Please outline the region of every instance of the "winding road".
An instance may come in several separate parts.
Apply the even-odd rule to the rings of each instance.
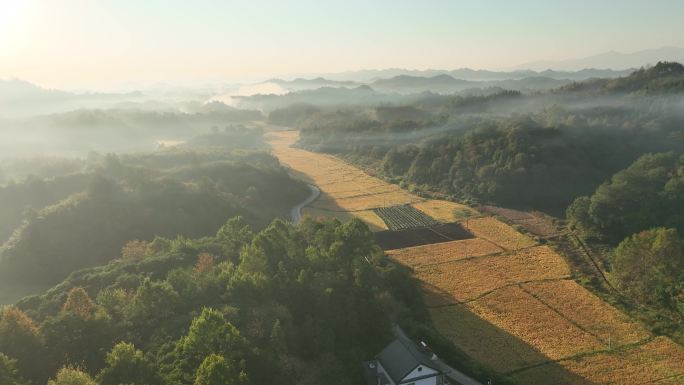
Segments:
[[[301,218],[301,210],[308,205],[314,201],[319,197],[320,193],[320,189],[313,185],[307,184],[311,192],[311,194],[302,202],[291,209],[291,215],[292,223],[296,225],[300,222]]]

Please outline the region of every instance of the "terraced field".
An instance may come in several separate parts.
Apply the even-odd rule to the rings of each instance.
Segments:
[[[323,196],[312,205],[316,214],[333,213],[337,216],[357,216],[377,230],[388,221],[398,228],[405,220],[382,219],[379,208],[409,205],[437,222],[457,222],[476,238],[459,240],[445,240],[387,251],[392,258],[413,268],[417,277],[423,282],[426,302],[436,328],[447,338],[472,357],[497,371],[517,378],[522,384],[541,385],[651,384],[658,385],[684,384],[684,348],[665,337],[655,337],[633,320],[600,299],[571,279],[572,272],[562,256],[490,215],[500,215],[540,236],[552,236],[556,230],[547,218],[501,208],[483,209],[481,213],[458,203],[421,199],[383,181],[372,177],[336,158],[288,147],[297,140],[297,132],[271,133],[272,152],[297,175],[320,188]]]

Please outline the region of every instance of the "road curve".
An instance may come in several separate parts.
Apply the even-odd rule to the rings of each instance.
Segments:
[[[302,202],[291,209],[291,217],[292,223],[296,225],[300,222],[301,218],[301,210],[308,205],[318,198],[320,194],[320,189],[313,185],[307,184],[311,192],[311,194]]]

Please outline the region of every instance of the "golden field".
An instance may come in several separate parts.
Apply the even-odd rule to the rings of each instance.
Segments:
[[[438,221],[444,223],[455,222],[465,218],[480,215],[477,211],[465,205],[453,202],[440,200],[426,200],[426,201],[415,203],[412,206]]]
[[[317,186],[321,189],[321,195],[311,206],[315,208],[332,211],[361,211],[390,205],[409,204],[424,200],[405,191],[398,187],[368,175],[359,169],[329,155],[317,154],[307,151],[290,147],[298,138],[298,131],[279,131],[269,133],[269,138],[272,148],[272,152],[280,161],[291,169],[296,171],[296,175],[308,182]]]
[[[546,246],[538,246],[516,252],[493,255],[416,268],[415,274],[425,285],[427,292],[426,301],[429,306],[434,306],[471,300],[497,289],[507,286],[537,280],[545,280],[567,278],[570,274],[568,266],[562,258]]]
[[[684,384],[684,352],[681,346],[664,337],[658,337],[646,343],[637,346],[624,349],[616,349],[565,360],[552,364],[544,365],[517,373],[515,377],[523,384],[552,385],[562,384],[577,385],[609,384],[620,385],[647,384]]]
[[[644,328],[572,280],[562,280],[550,282],[535,282],[522,285],[522,288],[534,296],[539,300],[607,344],[609,338],[616,346],[638,342],[651,336]]]
[[[403,264],[413,267],[436,264],[474,257],[499,253],[504,250],[490,242],[479,238],[469,239],[433,244],[419,246],[387,251],[388,255]]]
[[[473,358],[501,373],[511,374],[525,385],[561,385],[644,384],[665,385],[684,384],[684,348],[666,338],[653,336],[636,322],[570,279],[571,272],[563,257],[547,246],[540,246],[531,238],[490,215],[501,215],[540,236],[553,236],[558,230],[546,217],[495,207],[478,212],[462,204],[437,200],[425,200],[372,176],[334,157],[288,147],[298,139],[296,131],[270,133],[273,154],[297,176],[319,187],[323,195],[303,212],[313,216],[328,216],[344,220],[354,216],[362,219],[375,231],[385,229],[384,221],[370,209],[379,207],[409,204],[440,222],[458,222],[476,238],[387,251],[389,257],[414,269],[415,276],[422,281],[425,297],[434,325],[440,333]],[[612,346],[608,351],[608,335]]]
[[[515,369],[545,362],[547,358],[504,330],[497,327],[475,314],[465,305],[449,306],[430,308],[430,314],[437,329],[448,339],[471,357],[501,373],[506,373]]]
[[[512,250],[517,250],[535,245],[535,241],[527,236],[520,233],[508,225],[492,217],[482,217],[480,218],[472,218],[461,222],[465,228],[477,237],[486,239],[505,249]]]
[[[550,308],[540,302],[517,286],[503,288],[467,305],[476,314],[490,323],[504,330],[524,343],[533,347],[542,354],[552,360],[556,360],[583,352],[597,350],[604,347],[603,343],[590,334],[582,330]]]

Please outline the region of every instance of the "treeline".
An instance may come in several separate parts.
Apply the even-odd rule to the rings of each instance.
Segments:
[[[612,244],[616,244],[628,236],[650,228],[662,226],[674,228],[684,232],[684,157],[673,153],[645,154],[627,168],[615,174],[607,181],[599,186],[592,195],[577,198],[568,209],[567,214],[570,225],[579,229],[586,235],[595,237]]]
[[[49,377],[52,385],[95,384],[103,385],[220,384],[346,384],[358,382],[361,377],[359,363],[377,353],[391,338],[389,330],[392,320],[408,313],[420,295],[408,272],[389,261],[375,244],[367,226],[360,221],[319,223],[309,220],[295,227],[278,220],[256,235],[241,219],[232,219],[213,236],[192,240],[181,237],[174,239],[158,238],[137,248],[136,252],[101,267],[79,271],[44,295],[26,298],[13,307],[2,309],[0,320],[0,377],[8,380],[2,384],[45,384]]]
[[[559,93],[574,92],[584,92],[588,91],[606,93],[625,93],[648,94],[679,93],[684,91],[684,65],[674,62],[658,62],[655,66],[648,68],[642,68],[632,73],[628,76],[612,79],[596,79],[572,84],[558,88]]]
[[[472,200],[525,208],[533,208],[559,214],[578,196],[588,194],[613,173],[627,166],[642,153],[652,151],[684,151],[684,137],[680,131],[682,119],[662,123],[658,117],[607,109],[572,111],[554,107],[523,116],[506,118],[478,117],[465,117],[436,128],[428,122],[384,122],[354,118],[354,113],[346,114],[350,119],[344,120],[342,112],[317,116],[317,121],[309,123],[303,120],[301,145],[314,150],[338,154],[354,162],[372,166],[381,174],[410,188],[436,190],[462,200]]]
[[[83,155],[91,150],[103,152],[148,151],[154,148],[156,142],[162,140],[187,140],[195,136],[210,132],[212,127],[227,127],[264,119],[262,113],[255,110],[242,110],[233,108],[217,101],[206,105],[188,106],[182,112],[176,109],[147,110],[136,107],[112,109],[82,109],[55,114],[35,116],[26,119],[3,122],[6,128],[0,135],[0,149],[4,156],[10,155],[19,157],[28,154],[50,153],[54,154]],[[240,130],[246,132],[250,130]]]
[[[48,287],[62,280],[72,271],[101,264],[119,256],[123,245],[131,239],[150,240],[157,235],[172,237],[179,235],[197,237],[212,234],[229,218],[238,215],[257,228],[265,226],[275,217],[286,217],[291,207],[303,199],[309,192],[305,185],[290,178],[274,157],[262,152],[232,152],[228,150],[193,150],[171,149],[148,154],[92,156],[83,172],[46,180],[31,178],[22,183],[8,185],[0,190],[4,213],[0,233],[6,236],[0,252],[0,278],[6,291],[9,284],[31,284]]]
[[[644,155],[626,169],[619,172],[603,184],[591,195],[577,198],[567,211],[569,226],[577,230],[588,239],[596,239],[617,247],[608,254],[604,262],[609,270],[609,278],[618,289],[639,303],[684,316],[684,238],[679,234],[684,234],[684,156],[669,153]]]
[[[682,99],[677,86],[684,76],[678,63],[661,63],[654,67],[640,70],[626,78],[586,81],[583,90],[568,88],[551,93],[528,95],[508,91],[481,95],[440,97],[427,95],[421,100],[407,106],[328,109],[301,106],[273,112],[271,116],[283,124],[292,124],[301,129],[300,145],[313,150],[332,153],[375,170],[381,175],[414,190],[434,190],[459,199],[541,210],[560,215],[576,197],[591,193],[598,185],[646,152],[684,151],[684,117],[681,113]]]

